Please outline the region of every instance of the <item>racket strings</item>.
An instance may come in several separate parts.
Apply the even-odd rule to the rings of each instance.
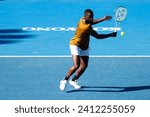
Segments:
[[[118,7],[115,11],[115,31],[114,29],[115,33],[117,31],[119,26],[121,23],[122,22],[124,21],[127,16],[127,9],[124,7]]]

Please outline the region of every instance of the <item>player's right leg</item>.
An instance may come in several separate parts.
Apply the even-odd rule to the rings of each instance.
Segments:
[[[79,82],[77,82],[79,78],[84,72],[88,66],[89,56],[88,55],[86,56],[80,56],[80,65],[76,72],[76,74],[73,78],[73,79],[69,81],[70,85],[72,85],[75,89],[79,89],[82,87],[77,83]]]
[[[59,90],[63,90],[61,91],[65,90],[68,80],[73,73],[78,69],[80,63],[80,59],[79,55],[72,55],[73,62],[73,66],[69,69],[66,76],[64,80],[61,80],[59,88],[61,89]]]

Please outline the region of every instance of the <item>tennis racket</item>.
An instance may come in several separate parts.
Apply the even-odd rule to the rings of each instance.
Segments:
[[[117,32],[119,25],[125,20],[127,16],[127,11],[128,13],[127,8],[123,7],[124,6],[120,6],[118,7],[117,7],[114,14],[115,24],[115,28],[114,32]]]

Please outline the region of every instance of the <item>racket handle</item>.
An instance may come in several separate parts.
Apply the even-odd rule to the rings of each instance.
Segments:
[[[115,27],[114,32],[117,32],[117,29],[119,28]]]

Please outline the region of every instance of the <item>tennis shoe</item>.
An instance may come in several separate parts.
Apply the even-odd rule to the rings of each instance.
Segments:
[[[60,90],[64,91],[66,87],[67,81],[68,80],[61,80],[60,83],[60,87],[59,85]]]
[[[77,80],[75,81],[70,80],[69,82],[71,86],[72,86],[76,89],[80,89],[81,87],[77,82]]]

